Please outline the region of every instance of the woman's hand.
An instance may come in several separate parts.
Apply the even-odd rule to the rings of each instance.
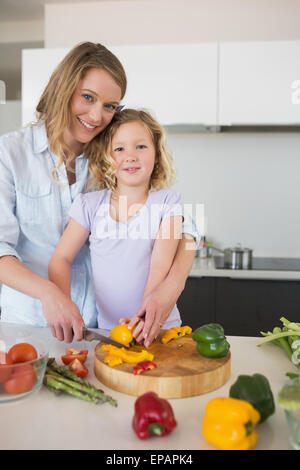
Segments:
[[[47,321],[53,335],[55,337],[60,341],[68,343],[72,342],[74,336],[77,341],[82,340],[84,322],[77,306],[74,302],[61,291],[58,287],[53,284],[46,292],[41,300],[42,303],[43,313]]]

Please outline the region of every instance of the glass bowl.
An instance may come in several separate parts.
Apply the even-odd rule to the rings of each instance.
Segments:
[[[6,337],[1,334],[0,339],[0,405],[6,403],[12,402],[23,399],[39,391],[42,385],[48,358],[48,350],[45,344],[41,341],[32,337],[20,337],[14,338],[10,335]],[[12,346],[21,343],[29,343],[36,349],[38,357],[30,361],[15,363],[10,365],[3,364],[4,353],[7,353]]]
[[[284,409],[288,427],[289,438],[290,442],[294,449],[300,450],[300,375],[296,374],[297,376],[287,381],[284,385],[280,391],[278,395],[278,402],[280,406]]]

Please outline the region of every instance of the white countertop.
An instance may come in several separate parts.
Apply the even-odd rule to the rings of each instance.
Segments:
[[[96,378],[93,371],[93,354],[97,341],[66,344],[53,338],[48,328],[28,328],[16,325],[16,333],[21,336],[27,332],[39,339],[44,339],[49,347],[49,357],[55,357],[60,364],[60,357],[68,346],[89,349],[87,364],[89,371],[87,379],[118,400],[118,407],[114,408],[110,404],[96,405],[88,403],[67,395],[56,396],[44,386],[36,394],[21,401],[0,405],[1,422],[0,431],[0,449],[15,450],[31,449],[42,450],[66,449],[121,450],[210,450],[215,448],[206,442],[202,436],[201,425],[206,403],[214,397],[229,396],[229,389],[240,374],[262,373],[268,378],[273,392],[277,411],[263,423],[257,426],[258,441],[254,449],[261,450],[292,450],[288,437],[288,432],[284,412],[278,405],[277,394],[286,380],[285,372],[300,372],[277,346],[270,344],[259,347],[255,346],[260,338],[227,336],[231,348],[231,377],[227,383],[215,391],[195,397],[170,400],[178,424],[171,434],[162,438],[154,437],[141,441],[133,431],[131,425],[136,397],[116,392],[102,385]],[[6,324],[0,323],[0,334],[3,328]]]
[[[253,269],[249,270],[243,269],[238,270],[236,269],[217,269],[215,265],[215,261],[214,257],[208,258],[204,258],[196,257],[189,275],[191,277],[224,277],[234,279],[244,279],[279,280],[300,280],[300,271],[269,270],[257,270]]]

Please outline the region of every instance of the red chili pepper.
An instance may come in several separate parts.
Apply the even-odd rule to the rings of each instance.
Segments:
[[[137,375],[144,371],[153,369],[157,367],[158,366],[154,363],[150,361],[141,361],[143,362],[139,362],[137,365],[133,367],[133,371],[134,375]]]
[[[155,392],[147,392],[138,398],[135,403],[135,412],[132,423],[133,428],[137,435],[141,439],[145,439],[153,435],[163,436],[168,434],[176,427],[177,423],[174,416],[172,407],[167,400],[160,398]]]

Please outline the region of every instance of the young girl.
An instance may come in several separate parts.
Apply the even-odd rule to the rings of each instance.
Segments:
[[[97,139],[101,150],[89,155],[94,184],[100,190],[78,195],[70,209],[70,221],[50,260],[49,267],[49,277],[66,295],[70,297],[71,268],[73,261],[89,237],[93,277],[98,315],[98,328],[110,329],[119,323],[124,317],[128,319],[137,312],[142,302],[167,276],[172,265],[182,232],[183,209],[180,194],[176,191],[167,189],[173,181],[175,175],[172,164],[172,158],[166,149],[163,129],[148,112],[128,109],[116,114],[112,122]],[[176,304],[165,323],[164,328],[181,325],[181,320]],[[139,341],[143,339],[142,323],[138,323],[139,332],[134,334]]]

